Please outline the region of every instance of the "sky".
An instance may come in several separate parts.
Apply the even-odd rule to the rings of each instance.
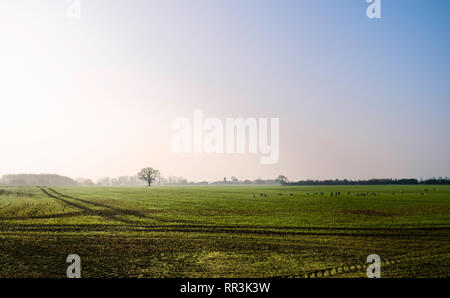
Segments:
[[[99,178],[135,174],[143,167],[150,166],[160,170],[163,176],[181,176],[194,181],[212,181],[234,176],[240,179],[274,178],[282,173],[292,180],[307,179],[429,178],[450,175],[450,0],[381,0],[381,19],[368,19],[366,0],[170,0],[81,0],[81,18],[73,19],[66,14],[70,3],[64,0],[5,0],[0,2],[0,175],[14,173],[56,173],[72,177]],[[170,129],[174,119],[184,118],[193,119],[194,110],[201,110],[205,117],[225,118],[279,118],[279,160],[276,164],[262,165],[258,154],[177,154],[170,148],[174,132]]]

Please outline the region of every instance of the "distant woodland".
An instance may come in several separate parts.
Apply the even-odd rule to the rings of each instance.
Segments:
[[[154,185],[215,185],[273,185],[296,186],[313,186],[336,185],[450,185],[450,178],[446,177],[433,178],[424,180],[414,179],[381,179],[359,180],[312,180],[290,181],[286,177],[279,175],[285,179],[273,179],[265,180],[261,179],[251,180],[240,180],[235,177],[229,179],[225,178],[221,181],[211,182],[204,181],[200,182],[192,182],[180,177],[171,176],[167,177],[161,177]],[[103,178],[95,182],[90,179],[79,178],[75,179],[68,177],[55,174],[16,174],[12,175],[5,175],[0,178],[0,186],[35,186],[39,185],[46,186],[59,186],[63,187],[78,186],[93,186],[116,187],[137,187],[146,186],[145,182],[141,180],[136,176],[123,176],[116,178]]]

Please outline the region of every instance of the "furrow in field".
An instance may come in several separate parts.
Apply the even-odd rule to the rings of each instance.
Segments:
[[[97,202],[90,201],[83,199],[78,198],[71,196],[65,195],[49,187],[47,187],[47,189],[59,196],[65,198],[74,200],[90,205],[103,208],[108,209],[117,213],[117,214],[128,215],[139,217],[145,217],[145,215],[140,212],[136,210],[123,209],[117,208],[104,204]]]
[[[16,224],[12,225],[4,224],[0,226],[0,231],[7,232],[12,232],[16,231],[27,232],[80,232],[84,231],[95,232],[133,232],[140,233],[144,232],[161,233],[175,232],[186,233],[230,234],[243,235],[269,236],[273,235],[286,236],[346,236],[366,238],[366,237],[387,238],[391,239],[396,238],[402,239],[406,236],[400,233],[396,234],[380,234],[376,235],[364,233],[358,234],[352,234],[340,232],[335,232],[319,233],[311,231],[273,231],[250,229],[222,229],[211,227],[208,228],[204,227],[199,228],[176,226],[148,226],[126,225],[104,225],[100,224],[82,225],[18,225]],[[442,238],[448,237],[449,233],[443,234],[439,234],[435,233],[431,236]],[[430,235],[424,235],[412,234],[410,236],[427,238]]]
[[[50,197],[58,200],[61,201],[66,204],[79,209],[83,211],[85,215],[98,216],[106,219],[120,222],[129,224],[133,222],[126,219],[118,218],[117,215],[119,214],[114,214],[113,212],[109,212],[98,210],[92,209],[83,205],[61,198],[54,194],[52,194],[43,187],[38,186],[46,195]]]
[[[132,216],[140,218],[145,218],[160,221],[158,222],[174,223],[183,224],[188,223],[192,223],[192,221],[182,220],[174,220],[164,219],[144,214],[142,212],[135,210],[125,209],[113,207],[106,204],[91,201],[71,196],[65,195],[49,187],[47,187],[48,190],[61,197],[74,200],[90,205],[110,210],[118,215],[128,216]],[[134,222],[134,224],[139,226],[143,226],[142,223]]]

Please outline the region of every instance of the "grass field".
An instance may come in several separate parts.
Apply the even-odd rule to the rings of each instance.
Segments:
[[[77,253],[82,258],[82,277],[365,277],[367,255],[378,254],[382,260],[382,277],[450,277],[450,186],[346,186],[320,187],[232,186],[226,187],[209,186],[203,187],[105,188],[24,188],[0,187],[0,277],[66,277],[66,256]]]

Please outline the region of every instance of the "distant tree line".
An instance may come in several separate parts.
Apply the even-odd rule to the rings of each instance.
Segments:
[[[306,180],[294,182],[288,182],[286,181],[281,183],[282,185],[291,186],[314,186],[337,185],[450,185],[450,178],[446,177],[445,178],[439,177],[441,178],[434,178],[425,180],[411,179],[380,179],[358,180],[346,180],[348,179],[340,180],[339,179],[333,180]]]
[[[210,185],[279,185],[280,183],[275,179],[271,179],[263,180],[265,179],[247,180],[240,180],[233,176],[229,179],[225,177],[223,180],[210,182],[206,181],[194,182],[186,179],[182,177],[172,176],[166,177],[168,178],[162,177],[160,178],[159,182],[154,185],[181,186],[185,185],[187,186],[191,185],[195,186]]]
[[[297,186],[314,186],[337,185],[450,185],[450,178],[446,177],[433,178],[424,180],[420,179],[381,179],[359,180],[338,180],[306,180],[290,182],[286,176],[281,175],[276,179],[272,179],[240,180],[234,176],[219,181],[211,182],[206,181],[196,182],[189,181],[182,177],[173,176],[163,177],[157,174],[152,181],[152,185],[161,186],[169,186],[210,185],[274,185]],[[83,186],[124,187],[139,187],[148,186],[148,181],[141,180],[138,175],[132,176],[122,176],[115,178],[104,177],[95,182],[90,179],[84,179],[82,178],[76,179],[54,174],[15,174],[13,175],[5,175],[0,178],[0,186],[35,186],[39,185],[67,187],[76,186]]]
[[[140,179],[139,175],[129,176],[121,176],[116,178],[104,177],[95,182],[90,179],[81,178],[75,179],[55,174],[13,174],[11,175],[4,175],[0,180],[0,186],[36,186],[38,185],[68,187],[76,186],[91,187],[137,187],[148,186],[148,181]],[[279,185],[280,181],[273,179],[265,180],[261,179],[251,180],[244,180],[242,181],[233,176],[229,179],[225,177],[223,180],[212,182],[205,181],[195,182],[189,181],[182,177],[173,176],[163,177],[158,174],[152,178],[152,185],[161,186],[165,186],[216,185]]]
[[[59,186],[67,187],[72,186],[76,186],[78,185],[77,181],[76,181],[71,178],[59,175],[53,174],[17,174],[15,175],[4,175],[0,180],[0,185],[9,186],[34,186],[38,185]]]
[[[123,176],[116,178],[101,178],[98,182],[94,182],[90,179],[79,178],[75,179],[55,174],[15,174],[11,175],[4,175],[0,180],[0,185],[7,186],[35,186],[39,185],[50,186],[71,187],[76,186],[143,186],[146,184],[136,176]]]

